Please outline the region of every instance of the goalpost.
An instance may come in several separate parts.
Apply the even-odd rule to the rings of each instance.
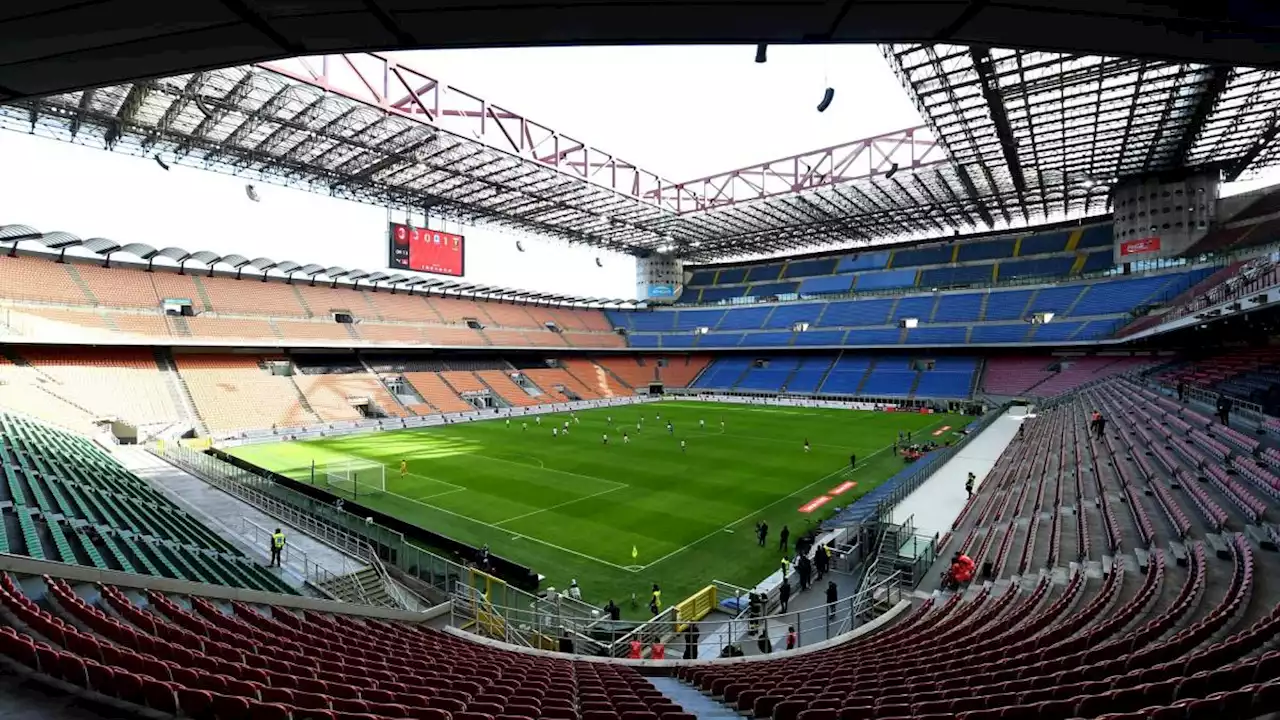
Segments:
[[[314,466],[313,475],[317,482],[322,482],[341,493],[349,495],[354,498],[363,495],[382,493],[386,492],[386,467],[381,463],[362,460],[351,459]]]

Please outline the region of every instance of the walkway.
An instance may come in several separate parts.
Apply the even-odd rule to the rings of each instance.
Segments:
[[[1011,410],[995,421],[941,467],[924,483],[894,508],[891,519],[896,522],[903,522],[913,515],[917,533],[924,535],[944,534],[949,530],[966,503],[965,481],[969,472],[976,474],[975,493],[1000,456],[1016,435],[1026,415],[1013,415]]]
[[[366,565],[346,555],[180,469],[171,465],[139,446],[118,446],[114,452],[116,458],[132,472],[148,482],[217,533],[240,548],[250,557],[268,564],[270,557],[268,534],[277,527],[283,527],[290,549],[285,558],[283,579],[296,587],[302,587],[306,577],[306,565],[312,562],[335,576],[362,569]]]

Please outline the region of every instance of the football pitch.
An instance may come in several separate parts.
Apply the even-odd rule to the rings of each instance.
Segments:
[[[917,439],[945,440],[969,423],[964,416],[668,401],[568,413],[488,421],[234,448],[230,452],[254,464],[309,482],[313,460],[317,468],[359,461],[385,464],[386,492],[359,496],[359,503],[475,546],[487,543],[494,553],[527,565],[547,577],[542,586],[562,589],[577,578],[586,601],[602,604],[613,598],[628,611],[633,592],[644,603],[651,583],[661,583],[665,604],[676,603],[716,579],[751,588],[779,566],[778,531],[788,525],[793,540],[839,507],[870,491],[904,467],[891,448],[899,431],[912,431]],[[763,519],[769,526],[769,543],[758,548],[754,526]],[[811,500],[841,488],[828,503],[810,512],[801,511]],[[851,452],[859,457],[856,469],[848,467]]]

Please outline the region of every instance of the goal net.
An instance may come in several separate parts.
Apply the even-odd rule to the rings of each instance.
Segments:
[[[357,496],[385,492],[385,465],[376,462],[359,460],[348,460],[316,467],[316,478],[344,495]]]

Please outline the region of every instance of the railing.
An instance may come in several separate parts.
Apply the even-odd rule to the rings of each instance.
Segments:
[[[287,542],[281,556],[281,563],[284,567],[292,569],[329,599],[340,600],[326,588],[326,584],[338,577],[327,568],[312,561],[306,552]],[[246,517],[241,517],[240,530],[241,535],[250,538],[253,543],[265,547],[270,547],[272,532]]]
[[[614,621],[602,615],[578,622],[563,622],[563,616],[547,609],[502,607],[489,602],[482,594],[468,587],[455,594],[451,610],[451,624],[517,645],[552,650],[560,648],[563,640],[571,641],[574,653],[612,657],[626,657],[633,639],[646,648],[659,641],[670,647],[667,658],[679,657],[689,639],[689,621],[678,619],[674,605],[646,622]],[[903,598],[900,576],[896,573],[836,602],[791,612],[752,616],[746,610],[724,619],[713,615],[698,621],[699,649],[706,648],[718,653],[730,645],[737,645],[758,637],[761,627],[780,644],[790,627],[797,633],[797,647],[837,637],[872,619],[878,605],[891,607]],[[736,587],[715,581],[715,586]]]

